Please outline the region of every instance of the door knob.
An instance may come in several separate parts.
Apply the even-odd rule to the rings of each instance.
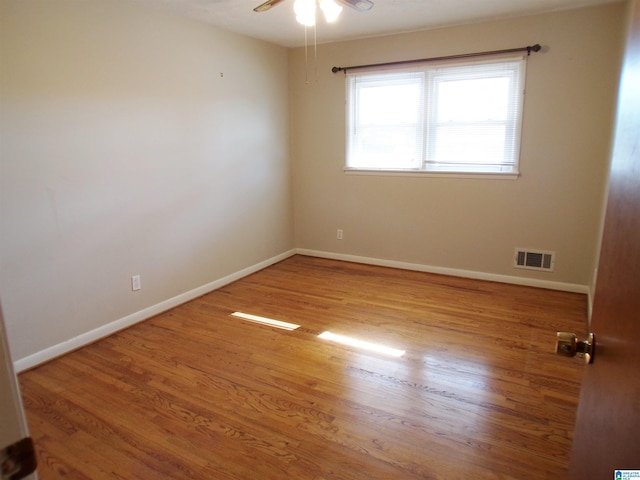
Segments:
[[[595,351],[595,336],[593,333],[589,333],[586,340],[578,342],[577,337],[574,333],[566,332],[557,332],[556,349],[556,354],[571,357],[577,356],[584,359],[587,364],[592,364]]]

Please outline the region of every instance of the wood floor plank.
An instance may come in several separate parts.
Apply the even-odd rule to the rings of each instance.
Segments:
[[[293,257],[156,317],[20,375],[28,420],[37,447],[41,479],[67,478],[304,479],[314,480],[415,479],[565,479],[583,366],[552,353],[557,329],[583,333],[586,328],[586,297],[582,295],[301,256]],[[406,350],[405,356],[394,358],[328,342],[317,336],[326,330]],[[298,330],[286,331],[229,316],[234,310],[302,325]]]

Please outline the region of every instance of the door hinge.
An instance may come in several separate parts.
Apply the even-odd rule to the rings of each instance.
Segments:
[[[19,441],[0,450],[0,480],[18,480],[23,478],[32,473],[36,470],[37,463],[33,441],[29,436]]]

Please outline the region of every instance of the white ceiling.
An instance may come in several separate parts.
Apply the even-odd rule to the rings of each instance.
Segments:
[[[327,24],[320,17],[317,26],[317,42],[322,43],[436,28],[446,26],[482,22],[497,19],[562,10],[613,2],[619,0],[374,0],[375,6],[368,12],[359,12],[346,6],[336,24]],[[165,9],[177,14],[207,22],[216,26],[287,47],[295,47],[304,45],[304,27],[296,23],[293,11],[293,0],[286,0],[268,11],[259,13],[253,12],[253,8],[261,4],[263,0],[129,0],[136,3]]]

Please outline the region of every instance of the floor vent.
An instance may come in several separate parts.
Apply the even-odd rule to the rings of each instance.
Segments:
[[[555,252],[547,251],[536,251],[518,248],[515,253],[514,262],[514,267],[519,268],[534,270],[547,271],[551,272],[554,268],[555,258]]]

